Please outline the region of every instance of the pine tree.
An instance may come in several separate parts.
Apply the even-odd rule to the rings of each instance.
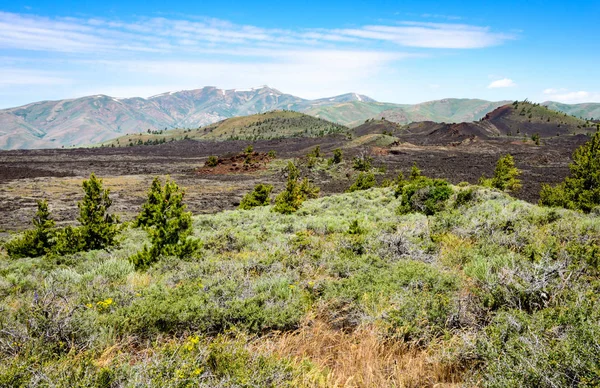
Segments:
[[[116,238],[119,231],[118,221],[117,217],[108,213],[112,201],[109,197],[110,189],[102,189],[102,180],[97,178],[92,172],[89,180],[83,181],[84,197],[82,201],[78,203],[80,213],[78,220],[81,224],[81,233],[83,240],[83,250],[88,250],[103,249],[116,244]]]
[[[360,172],[356,180],[345,192],[351,192],[370,189],[376,185],[375,175],[371,172]]]
[[[191,213],[186,211],[186,206],[183,202],[185,192],[174,182],[167,179],[164,186],[160,188],[160,197],[157,205],[149,205],[148,208],[153,208],[151,222],[147,225],[146,230],[150,233],[151,247],[144,246],[143,250],[131,258],[131,260],[137,268],[146,268],[158,260],[160,256],[172,256],[185,257],[190,255],[198,248],[198,241],[188,238],[192,232],[192,226]],[[160,180],[158,184],[160,187]]]
[[[255,207],[266,206],[270,205],[270,195],[273,189],[272,185],[259,184],[255,186],[253,191],[246,194],[242,199],[239,206],[239,209],[247,210],[251,209]]]
[[[585,212],[589,212],[600,205],[600,132],[596,132],[590,140],[576,150],[572,156],[573,161],[569,166],[571,175],[558,185],[553,187],[548,185],[543,185],[540,194],[540,204],[548,206],[559,206],[571,209],[577,209]]]
[[[155,177],[152,182],[151,187],[148,192],[147,200],[143,205],[140,213],[137,217],[134,222],[134,227],[145,227],[150,226],[153,224],[159,208],[160,203],[162,200],[161,183],[159,178]]]
[[[517,192],[522,187],[521,182],[517,177],[521,175],[522,171],[515,166],[514,159],[509,153],[498,160],[495,169],[493,178],[486,178],[482,176],[479,181],[479,184],[483,186],[490,187],[509,192]]]
[[[37,201],[37,211],[32,221],[35,229],[26,231],[22,237],[8,242],[5,247],[9,256],[14,258],[29,257],[36,257],[44,255],[51,250],[55,243],[54,239],[55,235],[54,227],[55,223],[51,216],[48,208],[48,204],[46,200]]]
[[[300,175],[299,171],[293,162],[289,162],[287,168],[288,176],[285,190],[278,195],[275,200],[276,203],[273,209],[273,211],[285,214],[291,214],[298,210],[305,198],[300,189],[300,185],[298,181]]]

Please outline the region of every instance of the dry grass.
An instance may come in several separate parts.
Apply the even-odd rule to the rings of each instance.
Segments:
[[[288,333],[278,334],[271,337],[257,339],[250,346],[257,351],[268,352],[293,359],[296,363],[309,362],[324,371],[325,377],[318,383],[314,383],[315,379],[311,377],[312,383],[301,382],[310,386],[344,387],[456,387],[462,382],[460,374],[436,361],[427,350],[413,349],[403,342],[384,339],[377,327],[372,325],[362,327],[350,332],[335,329],[321,319],[312,319],[305,322],[299,330]]]

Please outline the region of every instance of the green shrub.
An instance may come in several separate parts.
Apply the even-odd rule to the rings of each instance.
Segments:
[[[247,146],[244,151],[245,154],[252,154],[254,151],[253,144],[252,146],[251,144]]]
[[[514,159],[510,153],[499,159],[496,165],[493,177],[489,179],[482,176],[479,182],[482,186],[495,188],[503,191],[512,192],[517,192],[522,187],[521,182],[517,177],[523,172],[515,167]]]
[[[345,192],[352,192],[362,190],[366,190],[376,186],[376,182],[375,177],[373,173],[369,172],[360,172],[356,180]]]
[[[218,162],[219,160],[217,156],[209,156],[205,164],[206,167],[214,167],[218,165]]]
[[[318,145],[306,156],[310,157],[319,158],[322,156],[320,149],[320,145]]]
[[[182,203],[184,195],[184,191],[180,190],[176,183],[167,179],[164,186],[160,189],[160,199],[156,205],[151,205],[147,203],[146,209],[154,209],[148,212],[154,215],[147,223],[146,228],[149,232],[152,244],[150,248],[144,246],[143,250],[131,258],[132,263],[138,268],[146,268],[158,260],[160,256],[171,256],[185,257],[190,255],[198,248],[198,243],[195,239],[188,238],[192,232],[191,212],[185,212],[186,206]]]
[[[551,206],[558,206],[570,209],[576,209],[588,213],[600,205],[600,133],[596,132],[590,140],[576,150],[573,155],[573,162],[569,166],[571,174],[561,183],[553,187],[548,185],[543,185],[540,194],[540,205]]]
[[[358,171],[362,171],[364,172],[369,171],[372,167],[372,163],[373,159],[370,156],[366,155],[361,155],[363,156],[355,157],[353,160],[353,169]]]
[[[270,150],[269,152],[268,150],[267,156],[272,159],[276,158],[276,151],[272,150]]]
[[[52,249],[55,243],[55,232],[54,228],[55,224],[48,209],[48,204],[46,200],[37,201],[37,211],[32,221],[35,229],[26,231],[21,238],[14,239],[5,244],[5,248],[10,257],[16,258],[27,257],[36,257],[44,255]]]
[[[464,205],[472,201],[474,197],[474,195],[475,189],[471,187],[471,188],[459,190],[456,196],[455,207],[463,206]]]
[[[432,215],[444,209],[447,201],[451,196],[453,191],[448,182],[442,179],[433,179],[425,177],[420,177],[404,185],[402,189],[402,199],[401,204],[397,210],[399,214],[404,214],[414,212],[420,212],[428,215]]]
[[[338,148],[333,151],[333,155],[332,160],[331,158],[332,163],[337,164],[341,163],[343,158],[342,150]]]
[[[305,177],[300,184],[298,181],[300,176],[300,173],[296,166],[291,162],[288,163],[287,170],[288,176],[285,190],[278,195],[275,200],[275,204],[273,211],[285,214],[291,214],[298,210],[303,202],[308,198],[318,198],[319,188],[315,186]]]
[[[422,176],[421,170],[417,167],[416,162],[412,165],[411,172],[409,177],[410,181],[412,181],[416,180]]]
[[[240,209],[247,210],[251,209],[255,207],[264,206],[270,205],[270,195],[273,189],[272,185],[259,184],[255,186],[253,191],[246,194],[242,199],[239,206]]]
[[[300,186],[300,192],[301,196],[305,199],[313,199],[318,198],[320,192],[320,188],[315,185],[306,177],[301,181]]]
[[[82,201],[78,203],[80,213],[78,220],[81,224],[80,230],[83,241],[82,251],[101,249],[116,245],[116,239],[119,232],[118,217],[107,213],[113,201],[109,198],[110,189],[102,189],[102,180],[97,178],[92,172],[89,180],[84,180],[82,185],[84,190],[84,197]]]

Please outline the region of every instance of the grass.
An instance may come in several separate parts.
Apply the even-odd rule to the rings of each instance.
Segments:
[[[149,240],[144,231],[126,228],[119,249],[55,257],[0,260],[0,386],[43,385],[72,386],[313,386],[332,387],[443,386],[593,386],[600,383],[599,307],[597,300],[600,258],[600,218],[571,211],[539,207],[486,188],[455,187],[445,209],[431,216],[418,213],[396,214],[401,199],[395,199],[392,188],[377,188],[306,201],[293,216],[272,212],[270,206],[193,217],[194,236],[202,241],[202,249],[190,260],[166,257],[145,272],[136,271],[128,259]],[[456,202],[458,191],[473,190],[469,198]]]

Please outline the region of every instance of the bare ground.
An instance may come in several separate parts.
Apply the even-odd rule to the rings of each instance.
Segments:
[[[81,182],[93,172],[104,179],[105,186],[111,189],[114,211],[124,220],[130,220],[139,209],[154,176],[169,176],[187,191],[186,202],[193,213],[206,213],[235,208],[243,195],[258,183],[269,183],[276,186],[276,193],[283,187],[284,177],[280,170],[285,164],[282,159],[302,158],[318,144],[329,158],[334,148],[343,147],[347,140],[342,135],[323,138],[297,138],[253,142],[254,150],[262,153],[272,150],[277,152],[277,160],[265,162],[263,167],[250,171],[232,171],[226,174],[214,173],[202,168],[208,156],[215,155],[224,158],[233,158],[251,142],[243,141],[213,142],[184,141],[152,146],[47,150],[21,150],[0,152],[0,233],[28,228],[38,199],[48,199],[55,218],[59,224],[73,223],[77,216],[77,202],[82,197]],[[502,154],[511,153],[522,170],[523,190],[516,196],[535,203],[542,183],[555,183],[567,176],[571,153],[588,139],[584,136],[562,136],[544,140],[543,146],[535,146],[530,142],[499,140],[487,141],[475,139],[446,145],[418,145],[418,140],[407,137],[398,145],[386,148],[362,148],[344,149],[345,169],[339,169],[337,174],[331,173],[326,169],[302,170],[321,187],[322,196],[342,192],[351,184],[352,178],[350,157],[363,153],[372,154],[376,167],[385,167],[387,172],[377,179],[396,177],[398,170],[408,171],[415,161],[425,175],[449,179],[454,184],[464,181],[476,183],[482,174],[491,175],[496,161]]]

